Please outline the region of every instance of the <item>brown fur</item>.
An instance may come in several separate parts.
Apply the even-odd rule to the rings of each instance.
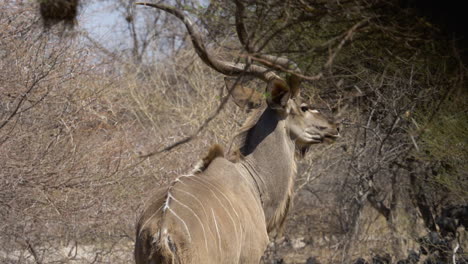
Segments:
[[[276,237],[281,237],[283,232],[283,228],[287,215],[287,214],[292,206],[292,201],[294,193],[294,186],[295,176],[297,172],[297,167],[296,162],[297,161],[293,160],[293,170],[292,174],[294,177],[289,177],[287,184],[287,190],[285,196],[281,201],[274,214],[274,215],[268,224],[267,229],[269,233],[276,232]]]

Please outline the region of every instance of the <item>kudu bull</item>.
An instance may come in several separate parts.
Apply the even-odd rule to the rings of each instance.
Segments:
[[[334,138],[338,136],[338,129],[336,124],[328,120],[319,112],[300,102],[299,91],[299,78],[293,76],[285,81],[264,66],[225,62],[209,55],[198,33],[189,19],[181,12],[167,5],[144,3],[136,3],[161,9],[178,17],[185,25],[191,37],[195,50],[204,62],[214,69],[223,74],[232,76],[249,75],[259,78],[267,83],[267,91],[266,96],[236,83],[226,82],[231,95],[238,105],[258,106],[243,126],[238,136],[242,138],[239,150],[241,158],[234,162],[222,157],[218,150],[210,151],[217,154],[205,161],[205,169],[196,173],[180,176],[167,187],[160,189],[155,195],[141,216],[137,224],[135,252],[136,263],[198,263],[202,264],[219,263],[259,263],[269,241],[269,233],[280,229],[290,208],[296,171],[296,156],[304,153],[311,144],[323,142],[324,138]],[[284,58],[278,58],[264,55],[269,65],[279,65],[284,68],[291,68],[292,62]],[[246,35],[240,15],[236,16],[238,34]],[[267,104],[257,102],[263,97]],[[245,44],[245,38],[239,38]]]

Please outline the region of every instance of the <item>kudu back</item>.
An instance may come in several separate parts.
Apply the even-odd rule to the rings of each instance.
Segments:
[[[226,75],[234,76],[244,74],[251,75],[264,80],[267,84],[266,94],[262,94],[243,86],[235,81],[226,81],[227,87],[236,104],[242,107],[257,107],[245,123],[238,135],[240,142],[238,149],[241,158],[234,162],[223,157],[218,148],[209,160],[204,161],[203,169],[194,173],[180,176],[169,185],[156,192],[137,222],[135,257],[137,264],[176,263],[259,263],[269,241],[269,233],[280,230],[290,207],[297,167],[296,158],[306,152],[312,144],[323,142],[327,138],[334,138],[338,136],[338,126],[318,111],[301,102],[299,94],[299,79],[293,76],[286,81],[262,66],[229,63],[210,57],[193,25],[183,13],[171,7],[159,4],[137,3],[158,8],[177,16],[184,22],[192,38],[196,51],[205,62],[214,69]],[[269,61],[276,63],[281,60]]]

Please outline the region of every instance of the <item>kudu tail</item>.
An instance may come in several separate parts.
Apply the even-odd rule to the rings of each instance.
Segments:
[[[177,255],[177,248],[175,243],[173,242],[168,234],[162,234],[160,237],[159,234],[153,236],[145,234],[140,234],[142,235],[141,239],[137,239],[136,243],[135,252],[135,256],[136,264],[181,264],[179,257]]]

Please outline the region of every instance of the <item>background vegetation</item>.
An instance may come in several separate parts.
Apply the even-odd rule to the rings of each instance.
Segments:
[[[36,3],[17,0],[0,3],[0,181],[0,263],[129,263],[133,258],[134,224],[152,190],[189,170],[212,143],[228,146],[235,131],[247,115],[230,102],[220,108],[225,92],[222,77],[204,65],[193,51],[184,29],[177,20],[160,12],[135,7],[128,1],[106,1],[122,18],[122,43],[101,43],[77,24],[73,29],[64,29],[60,23],[44,31]],[[360,256],[369,259],[389,253],[393,263],[407,256],[409,250],[420,251],[418,239],[431,231],[440,231],[436,221],[446,207],[468,204],[467,143],[468,134],[465,38],[449,21],[426,15],[417,1],[269,1],[245,1],[245,19],[250,41],[258,48],[256,52],[287,56],[297,62],[306,75],[317,79],[303,84],[303,95],[316,106],[341,120],[343,137],[333,144],[314,147],[300,165],[294,210],[289,218],[285,237],[273,242],[265,256],[265,263],[315,263],[351,263]],[[234,27],[235,1],[215,0],[208,2],[187,1],[170,2],[188,12],[203,30],[210,48],[224,58],[237,58],[241,51]],[[457,241],[467,249],[466,231],[459,227],[457,239],[449,240],[454,245]],[[159,151],[189,138],[187,142],[146,159],[142,155]],[[82,0],[80,8],[90,3]]]

